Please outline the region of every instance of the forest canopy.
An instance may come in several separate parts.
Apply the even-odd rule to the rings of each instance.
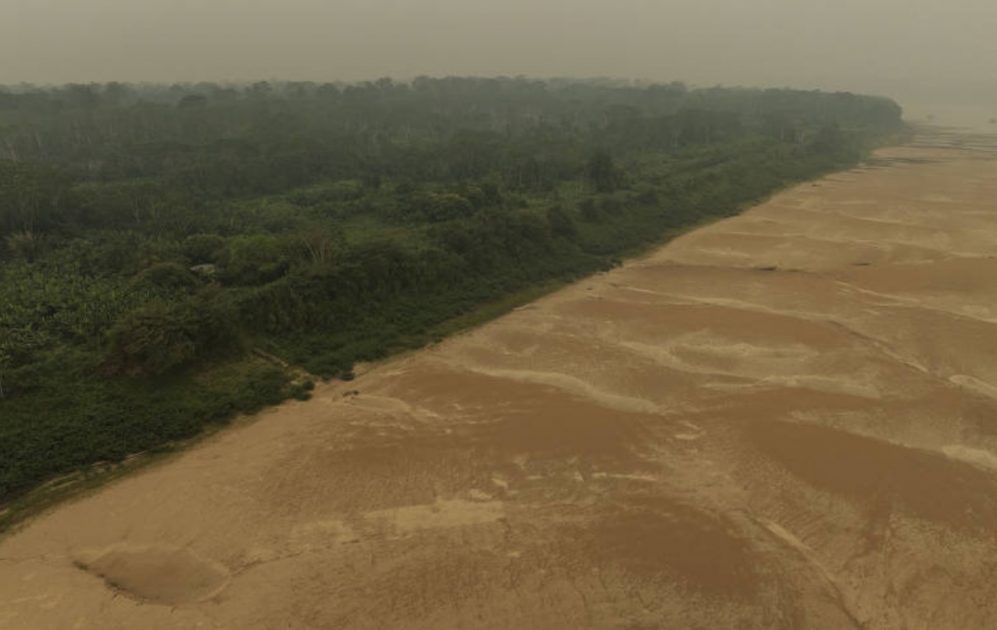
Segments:
[[[283,366],[285,362],[323,378],[351,378],[353,365],[435,340],[458,318],[522,291],[601,270],[684,227],[733,213],[785,185],[855,164],[866,150],[902,130],[900,107],[888,99],[843,93],[716,88],[690,89],[680,83],[644,85],[615,81],[540,81],[523,79],[423,78],[403,83],[386,79],[364,84],[258,83],[247,85],[80,85],[0,88],[0,503],[17,497],[48,478],[196,435],[205,426],[292,396],[306,397],[308,384]]]

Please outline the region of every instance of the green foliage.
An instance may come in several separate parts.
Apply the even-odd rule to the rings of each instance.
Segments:
[[[292,260],[291,246],[288,239],[269,234],[252,234],[233,237],[228,241],[224,267],[227,278],[234,284],[253,285],[260,285],[279,279],[289,270]]]
[[[577,229],[574,223],[574,219],[559,205],[555,205],[547,210],[546,217],[551,234],[557,237],[572,239],[577,235]]]
[[[292,397],[306,400],[315,384],[293,382],[287,370],[250,358],[253,345],[322,377],[353,378],[353,364],[422,345],[506,310],[520,300],[599,269],[697,222],[725,216],[789,183],[855,163],[866,147],[900,128],[900,108],[886,99],[785,90],[689,89],[679,84],[638,87],[620,83],[420,78],[409,84],[382,82],[349,86],[263,83],[246,86],[69,86],[61,88],[0,90],[0,401],[0,503],[48,478],[194,436],[206,425]]]
[[[174,262],[165,262],[155,264],[145,269],[136,276],[133,282],[134,286],[148,285],[152,287],[173,291],[190,290],[198,285],[198,280],[186,267]]]
[[[110,351],[105,365],[113,373],[120,373],[132,376],[161,376],[191,363],[199,358],[215,355],[234,346],[236,341],[229,324],[229,314],[211,297],[198,296],[197,298],[171,302],[155,300],[123,315],[110,331]]]
[[[585,174],[595,191],[601,193],[610,193],[618,189],[622,184],[623,176],[608,153],[600,150],[592,156],[586,166]]]
[[[184,254],[194,265],[218,263],[223,256],[226,248],[226,240],[217,234],[193,234],[182,241],[182,250]]]
[[[39,481],[100,462],[119,462],[129,455],[161,447],[171,442],[195,437],[207,424],[225,422],[238,412],[253,412],[286,399],[291,394],[289,377],[282,369],[250,360],[203,368],[196,373],[175,375],[155,380],[110,379],[93,373],[78,357],[68,357],[58,368],[47,371],[46,378],[49,384],[43,396],[16,396],[2,401],[3,416],[0,425],[0,497],[10,498],[22,494]]]
[[[17,232],[29,235],[50,229],[67,218],[64,202],[69,187],[70,181],[56,169],[44,164],[28,164],[0,159],[0,235]]]
[[[34,261],[42,253],[44,246],[44,237],[31,231],[20,231],[9,234],[5,239],[5,243],[8,255],[13,258],[18,259],[22,259],[30,263]]]

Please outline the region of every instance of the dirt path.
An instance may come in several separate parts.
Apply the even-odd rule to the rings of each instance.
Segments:
[[[978,138],[970,149],[947,147],[952,137],[881,152],[873,165],[795,188],[744,214],[680,238],[646,259],[580,283],[438,347],[379,366],[347,385],[321,387],[313,401],[283,405],[245,427],[222,433],[178,458],[54,511],[0,542],[0,629],[343,629],[822,628],[997,629],[997,154]]]

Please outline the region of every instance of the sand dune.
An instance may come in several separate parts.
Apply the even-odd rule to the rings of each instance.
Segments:
[[[0,541],[0,629],[404,629],[750,628],[997,629],[997,154],[993,140],[945,135],[922,137],[915,145],[881,151],[864,167],[796,187],[741,215],[687,234],[641,260],[574,285],[481,328],[424,351],[369,368],[352,384],[321,386],[312,402],[284,404],[165,463],[44,515]]]

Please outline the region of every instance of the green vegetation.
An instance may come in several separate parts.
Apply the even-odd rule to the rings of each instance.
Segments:
[[[867,148],[900,129],[900,108],[887,99],[783,90],[687,89],[679,84],[639,87],[613,82],[545,82],[505,79],[419,79],[408,85],[385,80],[361,85],[131,86],[119,84],[0,90],[0,503],[15,500],[49,478],[193,437],[210,424],[292,397],[306,399],[312,383],[300,381],[270,355],[324,377],[351,378],[353,363],[420,346],[505,310],[560,283],[601,270],[689,225],[724,216],[792,182],[856,163]]]

